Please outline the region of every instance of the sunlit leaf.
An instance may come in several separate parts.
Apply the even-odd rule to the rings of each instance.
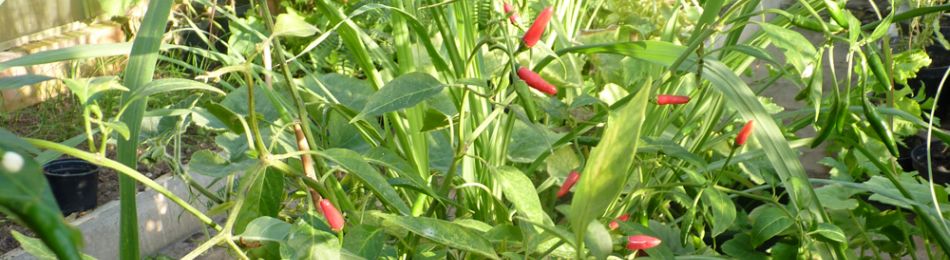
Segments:
[[[411,107],[431,97],[438,95],[444,87],[443,84],[428,74],[422,73],[410,73],[401,76],[391,81],[378,91],[369,97],[366,105],[354,120],[375,116]]]

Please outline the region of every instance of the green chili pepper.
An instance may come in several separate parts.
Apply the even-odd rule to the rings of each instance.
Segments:
[[[823,0],[826,6],[830,16],[836,22],[842,27],[848,27],[848,22],[837,2],[833,0]]]
[[[891,81],[880,56],[879,52],[871,45],[867,45],[867,60],[869,67],[876,78],[881,84],[886,89],[890,89]]]
[[[825,140],[833,133],[840,114],[841,114],[841,108],[839,104],[840,102],[838,95],[837,94],[832,96],[832,108],[826,120],[824,125],[816,137],[811,144],[811,147],[814,148],[821,144]]]
[[[823,21],[806,16],[802,16],[793,16],[790,18],[792,23],[793,24],[798,27],[816,32],[824,32],[824,28],[822,26]],[[832,23],[825,23],[825,27],[827,27],[828,31],[832,33],[840,31],[844,28],[836,24]]]
[[[868,100],[866,95],[862,95],[863,107],[866,119],[868,120],[871,126],[874,131],[885,145],[890,153],[894,156],[899,156],[897,145],[892,132],[887,126],[885,121],[881,117],[874,106]]]

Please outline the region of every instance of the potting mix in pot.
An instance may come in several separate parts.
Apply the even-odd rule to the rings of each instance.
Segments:
[[[130,33],[130,43],[81,45],[29,54],[0,62],[0,90],[29,89],[39,83],[64,85],[69,91],[55,110],[42,104],[0,116],[0,213],[29,233],[9,232],[29,254],[42,258],[79,259],[92,257],[114,259],[218,257],[232,259],[723,259],[945,259],[950,251],[947,181],[950,176],[950,132],[941,128],[946,109],[940,83],[947,78],[941,22],[950,4],[933,0],[859,2],[832,0],[772,1],[525,0],[511,1],[312,0],[192,1],[153,0],[137,3],[145,16],[111,17]],[[140,187],[160,194],[172,213],[203,226],[175,252],[159,250],[138,228],[158,225],[135,199]],[[62,215],[96,209],[97,175],[119,177],[119,234],[82,234],[69,222]],[[70,73],[58,76],[22,73],[24,66],[73,63]],[[189,186],[185,193],[153,180],[157,171]],[[84,67],[86,63],[124,67],[113,77]],[[40,134],[64,122],[76,128],[58,135]],[[117,245],[82,239],[117,235]],[[88,6],[111,6],[112,1],[87,0]]]

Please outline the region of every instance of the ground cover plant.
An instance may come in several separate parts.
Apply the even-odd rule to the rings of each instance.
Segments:
[[[122,244],[116,247],[122,259],[140,259],[134,197],[136,184],[158,191],[206,224],[207,238],[185,258],[190,260],[215,247],[226,247],[233,258],[296,259],[562,259],[649,258],[830,259],[902,257],[945,258],[950,247],[946,184],[929,182],[937,171],[910,171],[897,165],[908,137],[923,133],[930,140],[950,142],[950,132],[940,129],[934,112],[939,100],[907,85],[930,60],[924,47],[940,43],[940,18],[950,6],[939,1],[896,1],[875,6],[871,19],[858,19],[841,0],[802,0],[774,9],[757,0],[723,1],[518,0],[508,1],[264,1],[152,0],[132,43],[83,46],[39,53],[0,63],[0,69],[58,61],[130,54],[127,67],[119,77],[57,79],[36,75],[0,78],[0,88],[13,88],[48,80],[64,81],[83,107],[86,146],[13,135],[0,127],[0,209],[34,231],[37,238],[18,237],[35,253],[80,260],[78,233],[63,221],[45,183],[37,160],[58,152],[113,169],[121,176]],[[142,140],[170,140],[154,144],[181,146],[179,137],[188,128],[213,133],[215,148],[195,152],[186,160],[174,149],[158,149],[179,168],[175,177],[211,176],[226,184],[216,188],[193,185],[197,194],[214,202],[205,212],[136,171]],[[809,177],[802,165],[800,150],[827,146],[829,176]],[[762,94],[780,82],[797,87],[798,108],[784,108]],[[120,103],[103,109],[96,100],[105,95],[121,95]],[[185,32],[200,45],[168,40]],[[161,97],[162,107],[148,106],[151,97]],[[117,158],[107,158],[105,150],[116,146]]]

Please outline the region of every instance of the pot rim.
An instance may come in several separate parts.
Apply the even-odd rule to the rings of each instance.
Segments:
[[[48,176],[65,177],[82,177],[90,175],[94,175],[98,173],[100,169],[100,167],[87,161],[81,159],[73,158],[65,158],[63,159],[57,159],[49,162],[43,165],[43,171],[44,175]],[[49,166],[54,166],[58,164],[63,164],[65,163],[74,163],[83,164],[90,167],[87,171],[78,173],[53,173],[48,170]]]

